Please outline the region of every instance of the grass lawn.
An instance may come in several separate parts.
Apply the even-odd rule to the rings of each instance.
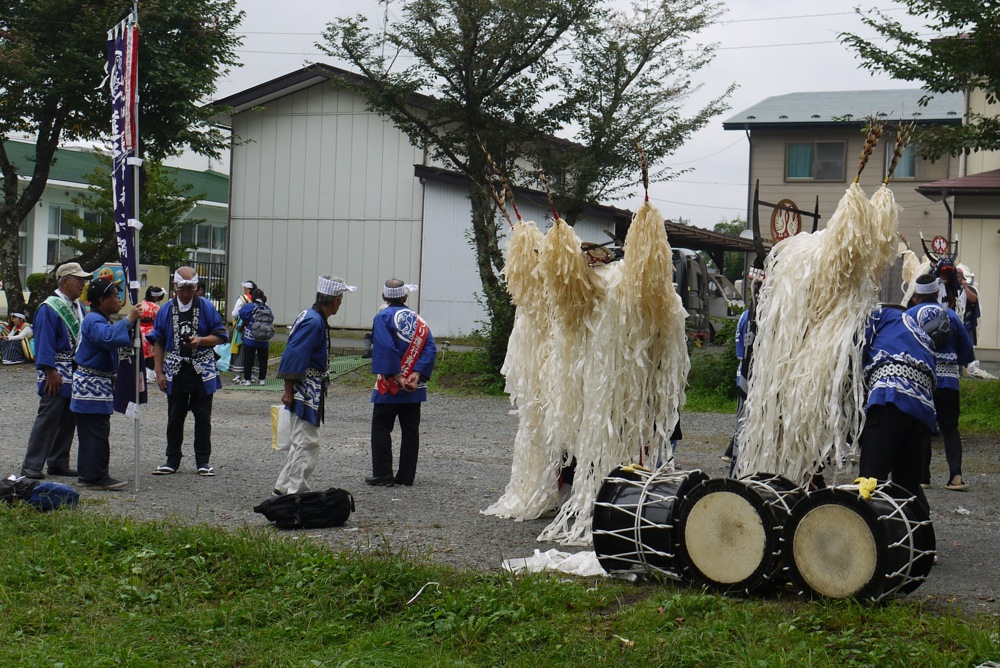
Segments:
[[[881,668],[923,666],[972,666],[1000,658],[996,619],[925,610],[907,601],[871,607],[855,603],[725,598],[657,584],[627,584],[611,580],[461,571],[384,554],[348,555],[333,553],[317,543],[269,530],[230,530],[133,521],[78,509],[41,513],[19,504],[0,507],[0,529],[8,539],[0,583],[0,665],[109,666],[537,666],[877,666]]]

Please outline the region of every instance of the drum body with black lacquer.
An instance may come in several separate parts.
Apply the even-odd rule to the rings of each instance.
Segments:
[[[701,471],[646,471],[636,467],[620,467],[606,477],[596,497],[593,520],[593,539],[596,556],[604,569],[610,573],[637,571],[681,580],[681,568],[677,555],[675,524],[679,503],[690,490],[709,477]]]

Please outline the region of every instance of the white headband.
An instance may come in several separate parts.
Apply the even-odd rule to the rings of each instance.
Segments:
[[[353,292],[359,289],[355,286],[348,285],[342,282],[329,279],[320,276],[317,280],[317,293],[327,295],[338,296],[345,292]]]
[[[190,285],[193,286],[197,286],[199,282],[199,277],[196,273],[192,278],[188,279],[183,278],[179,273],[179,271],[175,271],[173,278],[173,281],[176,287],[182,287]]]
[[[939,291],[939,282],[937,279],[928,283],[921,283],[917,282],[915,285],[915,293],[924,295],[929,294],[937,294]]]
[[[254,284],[248,281],[246,282],[241,283],[241,287],[248,289],[250,289],[254,288]]]
[[[159,297],[164,296],[165,292],[162,288],[154,288],[154,289],[150,291],[150,294],[155,297]]]
[[[408,293],[417,291],[419,286],[416,284],[404,284],[403,286],[395,287],[384,287],[383,295],[388,299],[399,299],[407,295]]]
[[[19,312],[10,313],[11,317],[17,317],[23,320],[27,319],[26,318],[24,314]]]

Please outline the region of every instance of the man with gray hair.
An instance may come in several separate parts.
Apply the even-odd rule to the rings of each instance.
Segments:
[[[195,295],[199,280],[196,270],[187,266],[176,269],[173,279],[175,296],[157,311],[153,328],[145,337],[153,344],[154,368],[157,386],[166,393],[168,406],[166,462],[152,472],[157,475],[176,474],[181,462],[184,423],[189,412],[194,416],[194,450],[198,475],[209,477],[216,475],[210,464],[211,447],[211,421],[213,394],[223,386],[215,363],[214,346],[228,341],[224,321],[210,301]]]
[[[77,262],[64,263],[56,269],[57,289],[54,295],[47,298],[35,313],[34,324],[35,350],[35,365],[38,372],[38,393],[40,398],[37,416],[31,432],[20,475],[33,479],[44,479],[42,468],[46,463],[50,475],[77,477],[77,471],[70,467],[70,453],[76,420],[70,409],[74,354],[80,337],[80,329],[84,314],[79,298],[88,279],[93,278]]]
[[[292,324],[285,349],[280,360],[277,377],[285,382],[281,400],[286,410],[291,411],[289,448],[285,463],[276,481],[273,492],[278,496],[311,490],[307,480],[315,468],[319,449],[319,426],[325,417],[325,399],[328,381],[329,347],[329,318],[338,312],[345,292],[354,292],[358,288],[346,284],[343,278],[323,275],[318,278],[315,302],[311,308],[300,313]]]
[[[373,407],[371,442],[373,475],[365,479],[366,484],[376,486],[413,486],[418,456],[420,415],[421,403],[427,400],[427,381],[432,373],[436,357],[436,344],[425,320],[406,306],[407,294],[418,289],[417,285],[404,284],[400,279],[389,279],[384,283],[383,298],[387,306],[375,316],[372,329],[373,345],[372,370],[377,376],[377,382],[371,396]],[[400,425],[401,439],[398,469],[394,477],[393,470],[391,432],[398,417]]]

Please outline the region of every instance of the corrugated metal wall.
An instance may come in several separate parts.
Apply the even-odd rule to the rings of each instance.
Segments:
[[[412,167],[421,161],[422,153],[389,123],[366,111],[360,97],[318,85],[279,99],[259,109],[236,115],[233,120],[232,185],[230,216],[230,305],[239,294],[239,282],[251,278],[267,293],[278,323],[288,323],[314,300],[316,276],[328,273],[342,276],[362,289],[347,296],[336,320],[341,327],[368,327],[380,301],[380,284],[393,275],[419,276],[421,191]]]
[[[392,124],[367,111],[359,96],[317,84],[233,117],[234,144],[232,148],[228,300],[230,311],[244,280],[254,280],[266,293],[278,324],[287,324],[314,299],[316,275],[328,273],[342,276],[361,289],[347,296],[336,318],[337,326],[367,328],[381,303],[381,286],[391,276],[421,286],[409,303],[426,317],[436,335],[466,334],[479,327],[485,313],[477,301],[481,285],[468,235],[472,213],[465,188],[428,181],[421,185],[412,168],[424,157]],[[607,242],[602,231],[610,222],[581,220],[575,228],[583,241]],[[522,215],[545,231],[551,223],[545,209],[525,203]]]
[[[429,181],[425,185],[424,218],[427,222],[424,228],[422,275],[419,293],[420,312],[436,335],[464,335],[480,327],[487,314],[477,299],[482,293],[471,234],[471,207],[465,190],[460,187]],[[582,219],[575,225],[575,231],[582,241],[601,243],[609,240],[601,229],[612,226],[608,221]],[[551,213],[546,209],[527,203],[518,203],[523,220],[534,221],[543,233],[552,225]],[[504,223],[504,235],[500,246],[505,249],[509,227]]]

